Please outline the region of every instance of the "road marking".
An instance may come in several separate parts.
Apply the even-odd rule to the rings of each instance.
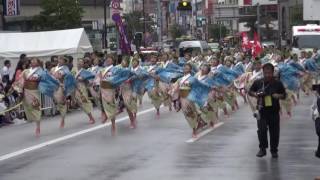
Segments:
[[[198,134],[196,138],[192,138],[186,141],[186,143],[192,143],[197,141],[201,138],[213,131],[218,128],[224,124],[224,122],[220,122],[217,124],[215,124],[214,128],[209,128],[205,130]]]
[[[7,154],[0,156],[0,161],[2,161],[18,156],[26,153],[32,151],[40,149],[47,146],[61,142],[72,138],[98,130],[111,125],[111,122],[108,122],[108,123],[100,125],[90,128],[74,133],[58,138],[45,142],[20,150]],[[150,108],[137,113],[137,115],[142,115],[150,112],[155,110],[154,108]],[[117,120],[116,123],[120,123],[120,122],[128,120],[130,118],[127,116]]]

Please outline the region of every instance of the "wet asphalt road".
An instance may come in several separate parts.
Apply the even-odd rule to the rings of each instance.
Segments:
[[[258,150],[258,142],[256,132],[256,122],[252,117],[249,108],[245,105],[228,119],[224,120],[225,124],[193,143],[185,143],[191,137],[191,131],[181,113],[169,112],[166,108],[162,108],[161,117],[156,119],[155,110],[138,116],[138,129],[134,130],[129,129],[129,121],[123,121],[118,124],[118,134],[115,138],[111,136],[110,127],[106,127],[81,135],[1,161],[0,162],[0,180],[86,180],[90,179],[99,180],[139,180],[143,179],[150,180],[174,180],[178,179],[189,180],[199,179],[204,180],[216,179],[221,180],[308,180],[320,175],[320,160],[314,157],[317,140],[314,130],[314,125],[310,118],[310,108],[312,97],[303,97],[299,105],[294,108],[293,119],[281,121],[281,134],[279,152],[279,159],[272,159],[269,154],[264,158],[256,158],[255,155]],[[65,130],[59,130],[59,117],[47,118],[43,123],[42,135],[39,139],[32,136],[34,124],[24,124],[0,129],[0,159],[4,155],[83,130],[99,125],[88,125],[87,119],[82,111],[76,111],[68,116],[67,123]],[[141,110],[152,108],[146,97],[146,102]],[[100,113],[96,110],[94,115],[98,117]],[[124,112],[120,117],[126,116]]]

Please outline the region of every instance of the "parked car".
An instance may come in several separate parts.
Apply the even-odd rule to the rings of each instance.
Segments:
[[[182,41],[179,46],[179,51],[182,51],[187,50],[192,53],[206,53],[209,49],[210,51],[210,48],[207,42],[205,41]]]
[[[208,43],[209,47],[210,47],[211,51],[215,52],[219,52],[220,50],[220,48],[219,43]]]

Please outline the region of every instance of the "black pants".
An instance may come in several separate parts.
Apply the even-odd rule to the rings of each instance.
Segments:
[[[316,132],[318,136],[318,144],[317,153],[320,153],[320,118],[318,118],[315,120],[315,124]]]
[[[263,149],[269,148],[268,147],[268,131],[269,129],[270,141],[270,147],[272,148],[269,150],[273,153],[277,153],[278,151],[279,140],[280,130],[280,118],[279,111],[263,110],[259,112],[262,119],[258,120],[257,126],[258,124],[258,131],[257,131],[259,142],[259,147]]]
[[[317,153],[320,153],[320,118],[317,118],[315,121],[315,126],[316,132],[318,136],[318,144]],[[320,98],[318,98],[317,101],[317,108],[320,113]]]

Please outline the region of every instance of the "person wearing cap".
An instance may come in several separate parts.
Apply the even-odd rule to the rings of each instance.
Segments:
[[[266,150],[268,147],[268,129],[270,136],[270,150],[273,158],[278,158],[278,150],[280,131],[280,106],[279,99],[286,99],[286,92],[284,86],[281,81],[277,80],[274,76],[274,65],[268,63],[263,66],[263,78],[256,80],[250,88],[249,93],[250,96],[257,98],[257,105],[259,113],[259,118],[257,118],[258,130],[257,132],[259,141],[259,147],[260,149],[256,156],[261,157],[266,156],[267,153]]]

